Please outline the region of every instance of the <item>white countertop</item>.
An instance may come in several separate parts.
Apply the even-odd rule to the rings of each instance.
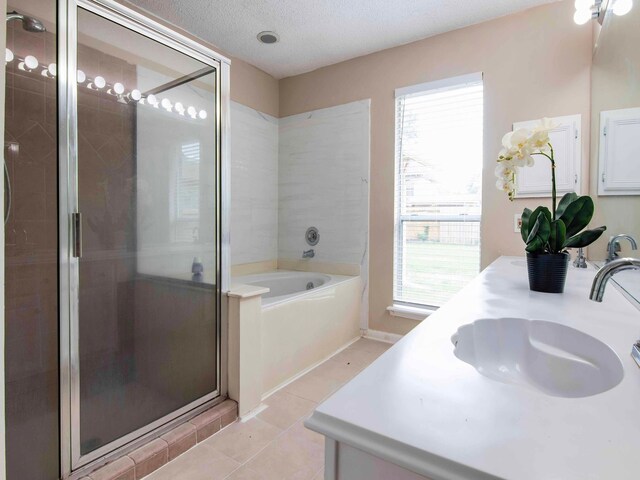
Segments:
[[[591,302],[588,296],[595,270],[570,268],[564,294],[545,294],[529,291],[525,259],[520,257],[502,257],[491,265],[453,299],[425,320],[360,374],[318,407],[306,424],[311,429],[433,479],[483,479],[538,480],[605,479],[640,479],[640,370],[630,356],[631,345],[640,335],[640,313],[612,284],[607,286],[603,303]],[[481,318],[518,317],[558,322],[578,329],[603,341],[617,353],[624,367],[624,377],[620,384],[607,392],[584,398],[553,397],[526,387],[498,382],[479,374],[474,367],[455,358],[450,338],[460,326]]]

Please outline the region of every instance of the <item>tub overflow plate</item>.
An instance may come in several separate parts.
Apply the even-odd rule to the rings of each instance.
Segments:
[[[313,246],[317,245],[320,237],[318,229],[315,227],[309,227],[306,232],[305,237],[306,241],[308,245]]]

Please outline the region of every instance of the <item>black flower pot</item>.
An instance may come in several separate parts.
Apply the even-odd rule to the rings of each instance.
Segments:
[[[568,253],[551,254],[545,253],[540,254],[536,253],[526,253],[530,290],[539,292],[552,293],[563,293],[570,256]]]

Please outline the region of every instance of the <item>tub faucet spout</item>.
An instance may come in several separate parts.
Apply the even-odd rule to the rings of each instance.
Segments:
[[[315,256],[315,252],[314,249],[308,249],[310,250],[303,251],[302,258],[312,258]]]

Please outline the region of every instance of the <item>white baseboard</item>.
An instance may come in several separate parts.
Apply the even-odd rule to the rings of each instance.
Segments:
[[[380,331],[368,329],[363,336],[369,339],[394,344],[402,338],[402,335]]]

